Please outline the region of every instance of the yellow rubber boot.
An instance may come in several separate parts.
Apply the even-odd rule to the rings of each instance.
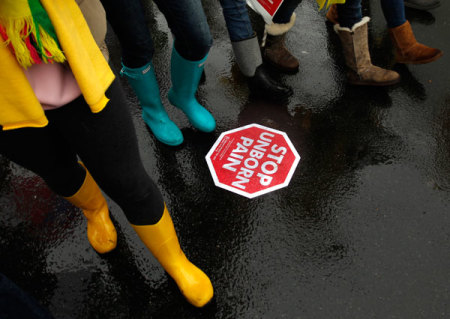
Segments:
[[[100,254],[109,252],[115,248],[117,244],[117,235],[116,230],[109,216],[109,211],[106,200],[102,194],[100,189],[86,168],[86,174],[85,180],[79,190],[72,196],[65,198],[74,205],[82,209],[84,214],[87,219],[87,233],[88,239],[93,248]]]
[[[197,307],[202,307],[208,303],[213,297],[213,288],[210,280],[205,273],[189,261],[181,249],[179,243],[172,220],[165,206],[163,215],[157,224],[141,226],[133,225],[132,226],[140,238],[167,272],[176,282],[181,292],[190,303]]]

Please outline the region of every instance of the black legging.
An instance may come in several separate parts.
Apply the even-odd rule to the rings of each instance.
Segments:
[[[77,154],[87,168],[102,190],[121,207],[130,223],[137,225],[145,225],[154,224],[160,220],[164,207],[163,199],[158,189],[145,170],[140,158],[134,126],[121,88],[116,79],[106,93],[110,100],[104,110],[98,113],[92,113],[84,98],[80,97],[68,104],[55,110],[45,111],[50,124],[43,128],[26,128],[8,131],[0,131],[0,153],[16,163],[32,171],[43,178],[52,190],[58,194],[67,197],[75,194],[82,184],[85,177],[85,172],[77,162]]]

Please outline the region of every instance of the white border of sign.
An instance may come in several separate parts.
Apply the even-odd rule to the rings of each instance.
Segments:
[[[270,15],[264,7],[256,0],[246,0],[247,3],[250,8],[254,11],[262,16],[265,22],[265,23],[270,25],[274,23],[273,22],[272,20],[278,10],[281,6],[283,2],[282,0],[273,15]]]
[[[216,186],[238,194],[248,198],[253,198],[279,189],[288,186],[290,181],[301,158],[285,132],[280,131],[254,123],[248,125],[231,130],[221,133],[221,134],[205,157],[212,177]],[[281,135],[285,138],[286,142],[290,148],[295,158],[293,163],[284,182],[284,183],[268,188],[252,194],[243,191],[232,187],[223,183],[219,182],[217,175],[215,171],[210,157],[224,136],[234,132],[244,130],[252,127],[256,127],[276,133]]]

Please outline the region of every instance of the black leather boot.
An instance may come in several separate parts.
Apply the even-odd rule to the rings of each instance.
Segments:
[[[248,78],[248,85],[250,90],[252,94],[263,97],[276,100],[282,100],[286,99],[292,95],[292,89],[274,80],[265,69],[265,65],[261,64],[256,69],[254,76]]]

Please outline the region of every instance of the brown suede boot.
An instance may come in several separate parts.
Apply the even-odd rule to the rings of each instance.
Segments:
[[[338,15],[337,6],[338,5],[334,4],[332,5],[331,5],[326,15],[326,19],[333,24],[338,24]]]
[[[383,69],[379,67],[372,65],[368,45],[368,37],[367,24],[371,19],[368,17],[364,17],[361,21],[353,26],[352,29],[341,27],[338,23],[333,27],[338,34],[342,44],[346,63],[348,70],[347,75],[349,83],[356,85],[385,86],[394,84],[400,81],[399,73],[392,71]]]
[[[392,41],[395,47],[395,58],[398,63],[413,64],[423,64],[435,61],[444,54],[441,50],[426,46],[417,42],[414,35],[409,21],[406,21],[405,23],[394,28],[390,28],[389,31]]]
[[[262,46],[263,48],[263,57],[266,62],[281,72],[291,74],[297,72],[299,67],[299,62],[296,57],[293,56],[285,46],[285,34],[291,29],[295,22],[295,12],[291,18],[290,22],[285,24],[280,24],[274,23],[265,27],[265,33]]]

